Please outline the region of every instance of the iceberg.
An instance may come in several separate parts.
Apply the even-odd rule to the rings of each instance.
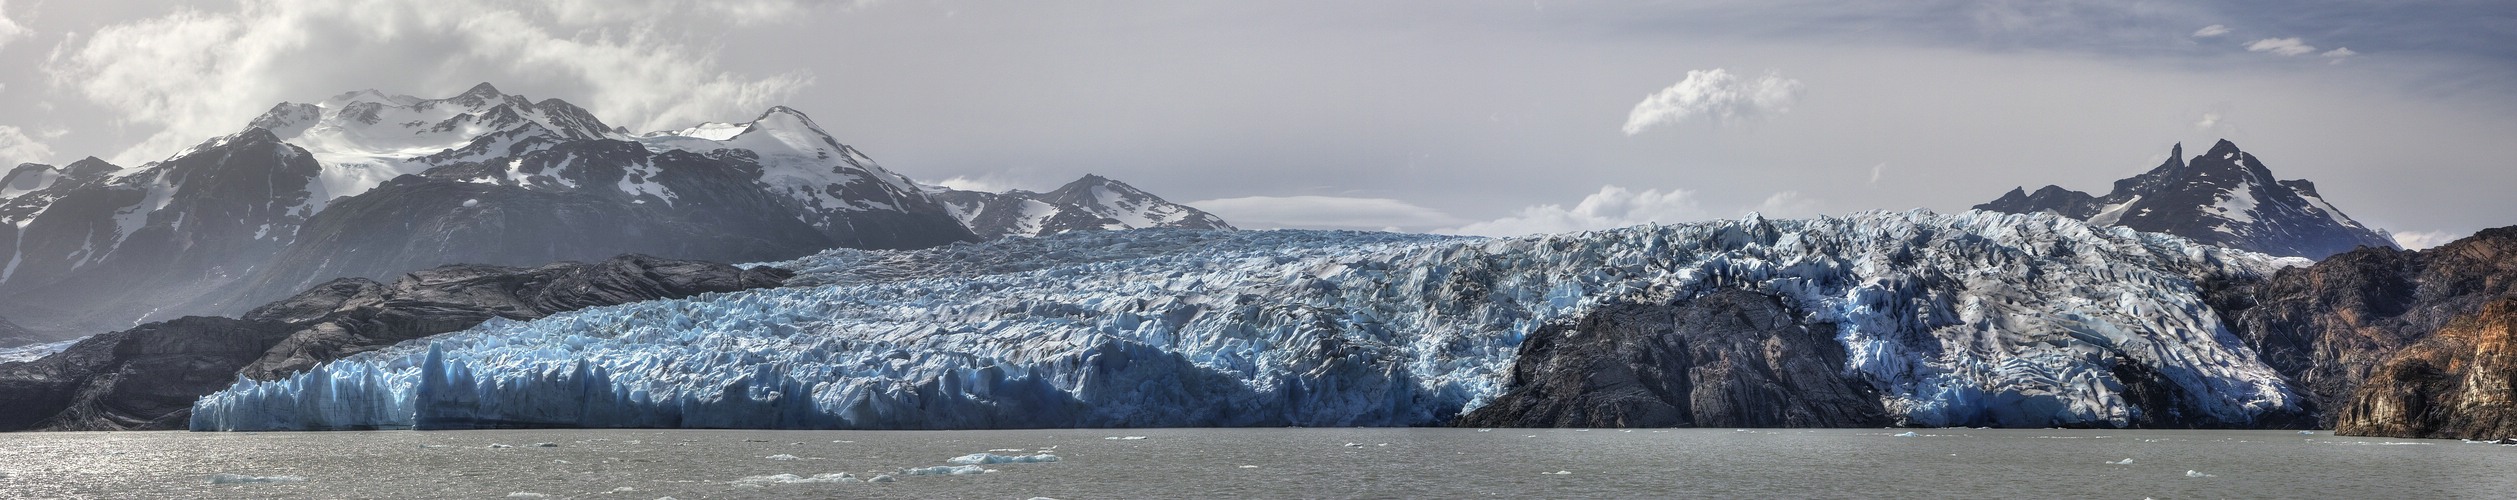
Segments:
[[[1046,463],[1059,461],[1059,456],[1043,453],[1025,456],[1015,456],[999,455],[992,453],[974,453],[946,460],[948,464],[961,465],[974,465],[1020,463]]]
[[[1913,211],[1800,220],[1743,219],[1506,239],[1341,231],[1099,231],[905,251],[834,250],[776,265],[798,271],[790,286],[594,308],[523,322],[494,319],[475,328],[361,353],[274,381],[244,379],[195,403],[190,426],[199,431],[565,427],[857,429],[1257,426],[1400,426],[1442,424],[1502,393],[1518,346],[1534,329],[1610,303],[1665,303],[1739,287],[1782,297],[1812,322],[1832,323],[1848,354],[1844,371],[1870,385],[1903,426],[2127,426],[2141,414],[2119,374],[2138,373],[2174,388],[2176,413],[2235,426],[2299,409],[2294,390],[2221,325],[2196,282],[2253,277],[2302,262],[2045,215]]]
[[[939,466],[920,468],[907,468],[902,471],[904,475],[918,476],[925,475],[974,475],[987,473],[992,471],[976,465],[961,465],[957,466]]]
[[[750,476],[731,481],[735,486],[750,486],[755,487],[773,484],[841,483],[854,483],[862,481],[851,473],[840,473],[818,474],[808,477],[791,474],[784,474],[757,476]]]

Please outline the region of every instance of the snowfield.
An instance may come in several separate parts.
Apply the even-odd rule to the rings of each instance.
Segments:
[[[403,428],[604,427],[936,429],[1062,427],[1427,425],[1445,422],[1501,393],[1517,347],[1537,326],[1617,302],[1668,303],[1720,288],[1750,288],[1783,297],[1811,322],[1834,322],[1848,353],[1846,370],[1876,388],[1892,414],[1916,425],[2124,425],[2134,414],[2110,368],[2132,362],[2174,383],[2206,419],[2238,424],[2298,405],[2292,390],[2221,326],[2193,285],[2205,277],[2257,275],[2303,263],[2041,214],[1936,214],[1919,210],[1803,220],[1745,219],[1509,239],[1352,232],[1147,230],[1075,233],[910,251],[835,250],[779,265],[800,271],[787,287],[590,309],[530,322],[504,321],[360,354],[272,383],[247,380],[195,403],[193,430]]]

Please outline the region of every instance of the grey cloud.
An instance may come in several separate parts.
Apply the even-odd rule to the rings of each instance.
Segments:
[[[185,11],[109,25],[66,43],[46,68],[52,82],[117,114],[116,120],[158,129],[112,158],[123,165],[151,161],[205,138],[233,132],[268,107],[284,100],[309,101],[350,89],[382,87],[393,93],[449,95],[480,81],[495,81],[511,92],[566,98],[624,126],[656,130],[780,104],[813,80],[806,72],[789,70],[754,76],[720,70],[710,47],[689,41],[689,35],[644,19],[622,26],[596,25],[573,17],[479,0],[390,0],[354,4],[321,0],[249,0],[230,12]],[[628,4],[668,13],[675,2],[647,1]],[[759,6],[778,2],[748,0],[741,4]]]

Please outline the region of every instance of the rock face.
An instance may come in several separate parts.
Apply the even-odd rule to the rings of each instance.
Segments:
[[[2517,293],[2517,227],[2484,230],[2471,237],[2428,250],[2408,251],[2369,247],[2330,258],[2311,266],[2285,269],[2257,282],[2213,285],[2212,301],[2229,326],[2266,364],[2283,373],[2321,415],[2322,425],[2339,426],[2338,420],[2354,420],[2353,408],[2344,404],[2363,391],[2371,376],[2409,347],[2441,334],[2453,321],[2479,313],[2484,306]]]
[[[138,318],[169,317],[159,310],[219,290],[256,271],[287,244],[313,210],[314,195],[306,189],[321,169],[309,154],[258,128],[210,141],[174,158],[137,169],[124,169],[90,158],[60,171],[59,179],[42,188],[0,202],[0,261],[12,264],[0,273],[0,312],[38,332],[83,334],[108,325],[136,325]]]
[[[937,189],[934,194],[963,223],[982,238],[991,239],[1007,236],[1039,237],[1075,231],[1150,228],[1196,229],[1236,229],[1220,218],[1192,207],[1173,203],[1124,183],[1096,175],[1088,175],[1047,193],[1013,190],[1001,193]]]
[[[1974,209],[2014,213],[2049,212],[2099,225],[2119,225],[2141,231],[2178,235],[2212,244],[2278,255],[2319,259],[2361,247],[2396,248],[2390,237],[2353,220],[2325,200],[2307,180],[2277,180],[2258,159],[2224,139],[2208,151],[2186,161],[2180,145],[2172,149],[2168,161],[2146,173],[2117,181],[2112,191],[2101,197],[2050,185],[2031,193],[2019,188]]]
[[[633,136],[604,124],[588,112],[559,99],[529,100],[483,84],[455,97],[434,100],[356,91],[313,104],[282,103],[234,135],[211,140],[165,160],[127,169],[90,158],[63,168],[22,164],[0,180],[0,313],[50,340],[185,315],[231,315],[342,276],[384,280],[406,272],[457,263],[522,266],[634,253],[723,262],[782,260],[833,247],[884,249],[921,248],[977,239],[918,185],[832,138],[801,112],[778,106],[752,121]]]
[[[592,264],[562,263],[527,269],[472,265],[450,266],[410,274],[388,285],[358,278],[340,279],[254,310],[242,319],[187,317],[90,337],[59,353],[31,362],[0,365],[1,430],[117,430],[182,428],[196,399],[229,386],[241,375],[258,378],[284,376],[320,363],[405,340],[470,328],[493,318],[528,320],[588,307],[776,286],[792,273],[772,268],[738,269],[728,265],[630,255]]]
[[[2498,439],[2517,437],[2517,297],[2506,297],[2493,302],[2474,313],[2459,317],[2438,333],[2402,351],[2370,374],[2341,410],[2336,434],[2429,438]]]
[[[1572,322],[1541,327],[1520,345],[1506,393],[1455,422],[1463,427],[1876,427],[1892,423],[1877,397],[1863,381],[1840,375],[1846,352],[1834,339],[1834,324],[1800,324],[1779,299],[1754,292],[1727,289],[1677,306],[1629,305],[1602,307]]]

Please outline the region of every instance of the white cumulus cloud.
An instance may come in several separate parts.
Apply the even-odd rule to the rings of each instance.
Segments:
[[[1438,233],[1491,236],[1513,236],[1609,229],[1654,223],[1677,223],[1699,221],[1754,212],[1773,217],[1796,217],[1816,215],[1819,203],[1794,192],[1775,193],[1757,205],[1726,213],[1705,209],[1693,191],[1678,189],[1664,191],[1653,189],[1637,191],[1614,185],[1605,185],[1597,192],[1589,195],[1570,207],[1554,204],[1528,206],[1509,216],[1489,221],[1477,222],[1434,231]]]
[[[1638,134],[1654,126],[1679,123],[1697,116],[1710,116],[1724,121],[1763,114],[1787,112],[1804,86],[1800,81],[1784,77],[1774,71],[1754,78],[1741,77],[1723,69],[1689,71],[1684,80],[1646,97],[1632,108],[1622,131],[1628,135]]]
[[[2293,37],[2291,38],[2268,38],[2254,41],[2247,45],[2247,50],[2254,52],[2266,52],[2284,56],[2295,56],[2315,52],[2316,47],[2304,43],[2300,38]]]
[[[1435,209],[1419,206],[1397,199],[1305,195],[1301,196],[1259,196],[1191,201],[1189,205],[1214,214],[1238,226],[1246,228],[1308,228],[1394,230],[1460,224],[1462,220]]]
[[[692,32],[672,30],[646,19],[587,14],[590,3],[519,4],[484,0],[240,0],[232,12],[180,9],[164,16],[110,25],[63,44],[45,66],[53,83],[116,113],[121,121],[154,133],[113,158],[126,166],[156,159],[202,140],[242,129],[245,123],[278,102],[316,100],[345,91],[368,88],[432,97],[446,97],[485,80],[509,90],[536,89],[589,109],[612,124],[648,131],[749,114],[776,103],[812,81],[808,74],[742,75],[719,69],[715,53]],[[740,9],[713,9],[689,0],[604,2],[630,12],[673,13],[688,26],[733,25],[770,21],[804,7],[791,0],[743,0],[732,3]]]
[[[28,36],[32,34],[32,30],[14,21],[8,17],[7,0],[0,0],[0,49],[5,49],[10,43]]]
[[[22,163],[42,162],[48,160],[54,152],[47,145],[25,134],[18,126],[0,126],[0,174],[5,174],[8,169]]]
[[[2230,28],[2219,24],[2213,24],[2199,29],[2191,34],[2192,37],[2201,38],[2207,38],[2221,36],[2231,32]]]
[[[2344,58],[2353,56],[2359,54],[2346,47],[2340,47],[2320,54],[2325,57],[2338,58]]]
[[[2467,235],[2438,231],[2408,231],[2390,233],[2394,240],[2398,245],[2406,249],[2417,250],[2432,248],[2463,238]]]

